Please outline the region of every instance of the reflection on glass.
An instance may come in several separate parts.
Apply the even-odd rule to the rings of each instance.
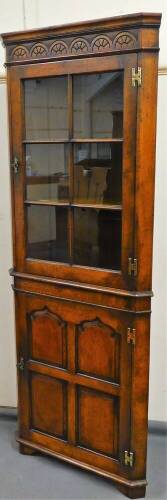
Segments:
[[[123,72],[107,72],[104,73],[77,75],[73,77],[74,105],[73,115],[74,121],[74,138],[97,138],[118,137],[122,137],[123,133]]]
[[[121,213],[117,211],[104,210],[84,208],[74,208],[74,264],[91,267],[118,270],[121,268]]]
[[[122,194],[122,143],[115,144],[105,143],[95,143],[91,144],[85,143],[83,144],[75,144],[74,149],[74,201],[81,203],[103,204],[120,203]]]
[[[30,144],[26,146],[26,196],[28,200],[49,200],[68,201],[69,190],[68,175],[68,146],[63,144]]]
[[[44,260],[62,262],[68,262],[68,252],[67,227],[68,209],[62,207],[30,205],[27,209],[27,257]]]
[[[67,99],[67,76],[60,77],[36,79],[25,80],[24,84],[25,98],[25,127],[26,139],[36,140],[41,139],[67,139],[68,137]]]

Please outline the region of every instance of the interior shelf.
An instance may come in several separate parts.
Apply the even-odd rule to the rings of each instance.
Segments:
[[[117,210],[122,211],[122,205],[120,204],[96,204],[76,203],[71,203],[63,201],[47,200],[26,200],[23,202],[27,205],[42,205],[61,206],[73,207],[84,208],[88,208],[108,210]]]

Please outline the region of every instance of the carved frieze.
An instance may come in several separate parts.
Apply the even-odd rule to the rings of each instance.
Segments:
[[[80,57],[88,55],[107,54],[118,52],[127,52],[138,48],[138,34],[137,30],[132,30],[133,32],[126,31],[120,32],[106,32],[94,35],[89,33],[79,37],[75,35],[71,36],[66,36],[62,39],[57,37],[57,39],[48,39],[43,41],[31,42],[28,41],[16,46],[10,45],[7,46],[7,64],[17,63],[34,62],[42,59],[47,60],[76,57]]]

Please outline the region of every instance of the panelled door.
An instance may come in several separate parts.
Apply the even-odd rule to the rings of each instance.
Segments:
[[[131,383],[131,362],[132,348],[127,342],[127,330],[129,322],[129,314],[112,312],[104,308],[46,298],[28,296],[17,293],[16,300],[17,330],[17,345],[19,392],[20,438],[77,460],[113,473],[121,472],[126,475],[127,470],[123,463],[125,450],[130,450],[130,405]]]
[[[128,288],[128,259],[133,257],[133,231],[134,199],[136,117],[136,87],[132,86],[132,67],[136,67],[138,57],[134,54],[120,56],[104,57],[33,65],[21,67],[17,66],[11,69],[11,101],[13,152],[13,167],[16,253],[15,262],[17,270],[60,278],[121,288]]]

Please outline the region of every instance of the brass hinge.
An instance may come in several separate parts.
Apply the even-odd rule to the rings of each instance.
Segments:
[[[125,451],[124,454],[124,463],[126,466],[133,467],[134,465],[134,453],[129,451]]]
[[[132,257],[128,258],[128,275],[133,276],[137,276],[137,259],[135,258],[130,258]]]
[[[135,345],[136,339],[136,330],[134,327],[133,329],[129,327],[127,330],[127,343],[133,343],[131,344]]]
[[[138,88],[140,85],[141,87],[142,81],[142,68],[140,67],[137,68],[137,72],[135,68],[136,67],[132,67],[132,87],[135,87],[137,83]]]

